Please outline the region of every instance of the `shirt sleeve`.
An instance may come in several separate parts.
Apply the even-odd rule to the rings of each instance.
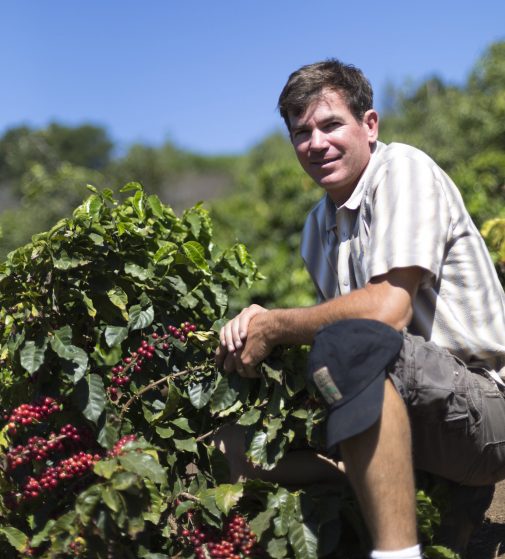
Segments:
[[[370,247],[367,259],[367,281],[376,276],[384,274],[394,268],[417,266],[422,268],[426,271],[421,282],[421,289],[437,282],[442,265],[451,224],[448,204],[437,167],[428,157],[419,158],[402,155],[389,159],[380,169],[372,201],[372,216],[370,228]]]

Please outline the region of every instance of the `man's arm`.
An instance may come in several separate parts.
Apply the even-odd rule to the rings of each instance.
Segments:
[[[378,320],[400,330],[410,323],[413,311],[412,307],[424,270],[418,267],[395,268],[385,274],[372,279],[365,287],[315,306],[303,308],[281,309],[266,310],[256,305],[249,307],[228,323],[221,331],[221,343],[217,353],[217,362],[228,372],[236,371],[243,376],[256,376],[255,368],[257,364],[267,357],[276,345],[287,344],[310,344],[319,327],[345,318],[362,318]]]

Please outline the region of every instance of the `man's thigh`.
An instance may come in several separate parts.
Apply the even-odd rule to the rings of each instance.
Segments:
[[[411,424],[415,467],[466,485],[488,485],[505,478],[505,401],[504,394],[492,379],[487,377],[485,372],[469,370],[462,362],[447,351],[419,337],[407,334],[399,357],[389,374],[407,404]]]

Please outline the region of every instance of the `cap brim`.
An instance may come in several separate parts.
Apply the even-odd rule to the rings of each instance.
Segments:
[[[382,410],[384,395],[384,387],[386,375],[384,370],[363,390],[352,399],[346,401],[343,405],[330,410],[327,419],[327,447],[330,449],[340,442],[360,433],[364,431],[375,423],[378,419]]]

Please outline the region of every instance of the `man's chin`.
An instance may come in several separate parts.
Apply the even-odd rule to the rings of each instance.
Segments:
[[[328,176],[320,177],[317,181],[318,185],[324,189],[328,191],[336,189],[340,188],[339,187],[339,183],[330,175],[326,175]]]

